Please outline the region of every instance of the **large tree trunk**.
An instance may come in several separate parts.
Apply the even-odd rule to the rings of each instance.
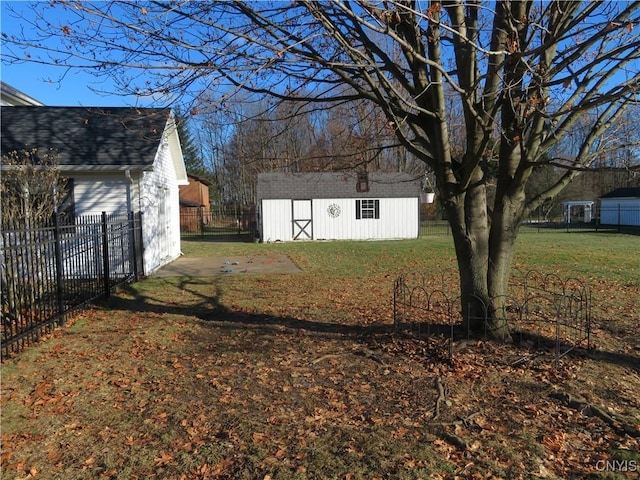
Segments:
[[[505,303],[508,293],[508,289],[515,244],[521,219],[524,198],[516,200],[512,199],[501,202],[496,202],[494,211],[492,215],[491,231],[489,237],[489,260],[487,272],[488,289],[490,300],[490,321],[488,325],[489,333],[491,337],[503,340],[510,340],[508,321],[506,317]]]
[[[460,297],[464,328],[473,333],[501,340],[510,339],[507,319],[504,314],[504,305],[517,230],[517,223],[510,220],[513,212],[506,208],[501,214],[492,216],[492,221],[488,219],[486,188],[483,182],[477,180],[466,191],[452,197],[445,205],[452,231],[460,276]]]

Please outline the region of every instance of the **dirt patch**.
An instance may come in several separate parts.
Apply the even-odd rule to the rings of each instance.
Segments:
[[[181,257],[153,273],[151,277],[168,277],[172,276],[195,277],[204,277],[252,274],[286,274],[303,272],[291,260],[288,256],[280,254],[272,255],[219,256],[209,257]]]

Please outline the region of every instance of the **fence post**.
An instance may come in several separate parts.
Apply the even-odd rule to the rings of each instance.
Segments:
[[[55,258],[56,280],[56,294],[58,313],[59,316],[58,325],[63,326],[65,323],[62,282],[63,282],[63,264],[61,248],[60,227],[58,214],[53,214],[54,222],[54,244]]]
[[[104,292],[105,296],[108,297],[110,296],[110,283],[109,260],[108,235],[107,228],[107,216],[106,212],[102,212],[102,219],[101,223],[102,229],[103,258]]]
[[[620,233],[621,229],[621,205],[622,204],[618,203],[617,208],[617,232]]]

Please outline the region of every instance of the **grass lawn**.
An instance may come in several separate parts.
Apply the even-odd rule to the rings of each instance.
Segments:
[[[60,479],[304,479],[637,478],[640,467],[640,257],[640,238],[621,234],[554,233],[523,233],[517,248],[515,268],[578,277],[593,287],[594,351],[574,351],[555,368],[552,353],[485,341],[461,342],[452,362],[434,353],[433,341],[393,334],[392,290],[395,277],[407,271],[439,271],[456,266],[451,237],[435,236],[412,241],[260,244],[183,241],[183,252],[189,257],[286,253],[304,273],[194,278],[151,278],[125,287],[110,299],[85,311],[59,331],[2,364],[2,478]]]

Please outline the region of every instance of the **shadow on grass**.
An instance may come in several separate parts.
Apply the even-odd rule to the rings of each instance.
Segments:
[[[265,331],[283,333],[283,329],[292,333],[301,331],[368,343],[373,339],[379,344],[392,341],[399,336],[417,337],[404,329],[398,329],[392,324],[355,325],[326,322],[290,317],[235,311],[223,305],[220,301],[222,291],[219,283],[215,283],[215,293],[209,297],[189,287],[198,284],[198,279],[184,277],[175,287],[197,297],[199,301],[183,305],[166,303],[161,299],[143,295],[129,284],[125,285],[121,288],[123,295],[111,297],[100,304],[105,308],[123,311],[181,315],[194,317],[205,322],[216,322],[216,327],[239,329],[245,326],[257,327]],[[578,346],[570,350],[564,356],[576,358],[588,358],[640,371],[640,357],[632,354],[583,348]],[[482,333],[473,336],[460,325],[450,325],[422,322],[419,326],[423,340],[438,338],[445,339],[450,337],[456,342],[472,339],[487,339]],[[524,334],[518,334],[515,343],[516,347],[530,351],[534,344],[536,350],[546,350],[553,351],[555,347],[555,339],[531,332]],[[208,278],[205,285],[212,285]]]
[[[567,356],[577,358],[587,358],[596,361],[601,361],[640,371],[640,357],[628,353],[614,352],[592,348],[586,348],[586,341],[578,345],[574,346],[561,342],[561,349],[567,352],[561,356]],[[547,337],[538,333],[526,332],[520,332],[513,337],[517,346],[524,348],[531,348],[533,345],[534,350],[555,352],[556,346],[556,342],[555,338]]]
[[[403,333],[414,338],[439,338],[445,340],[452,339],[454,352],[464,347],[469,341],[482,340],[489,340],[485,332],[470,332],[460,324],[451,325],[426,322],[421,322],[403,326]],[[585,358],[617,365],[635,370],[640,371],[640,356],[624,353],[588,348],[583,344],[573,346],[561,341],[562,357]],[[513,344],[517,349],[528,352],[548,352],[555,357],[556,339],[532,332],[518,332],[513,334]]]
[[[389,324],[355,325],[332,323],[291,317],[277,316],[259,313],[251,313],[231,310],[220,303],[221,291],[220,285],[216,284],[214,296],[206,296],[188,287],[197,279],[184,279],[176,287],[200,298],[199,302],[182,305],[162,303],[162,300],[142,295],[130,285],[124,285],[121,289],[124,295],[111,297],[100,304],[106,308],[116,310],[144,312],[191,316],[206,322],[216,322],[240,328],[244,325],[259,326],[257,327],[297,330],[320,334],[328,334],[347,337],[364,337],[381,334],[392,334],[395,326]],[[207,280],[207,286],[212,284]]]
[[[181,237],[181,242],[189,242],[222,243],[226,242],[237,243],[253,243],[254,239],[252,235],[248,234],[221,234],[215,233],[217,234],[212,234],[198,235],[200,234],[186,235]]]

